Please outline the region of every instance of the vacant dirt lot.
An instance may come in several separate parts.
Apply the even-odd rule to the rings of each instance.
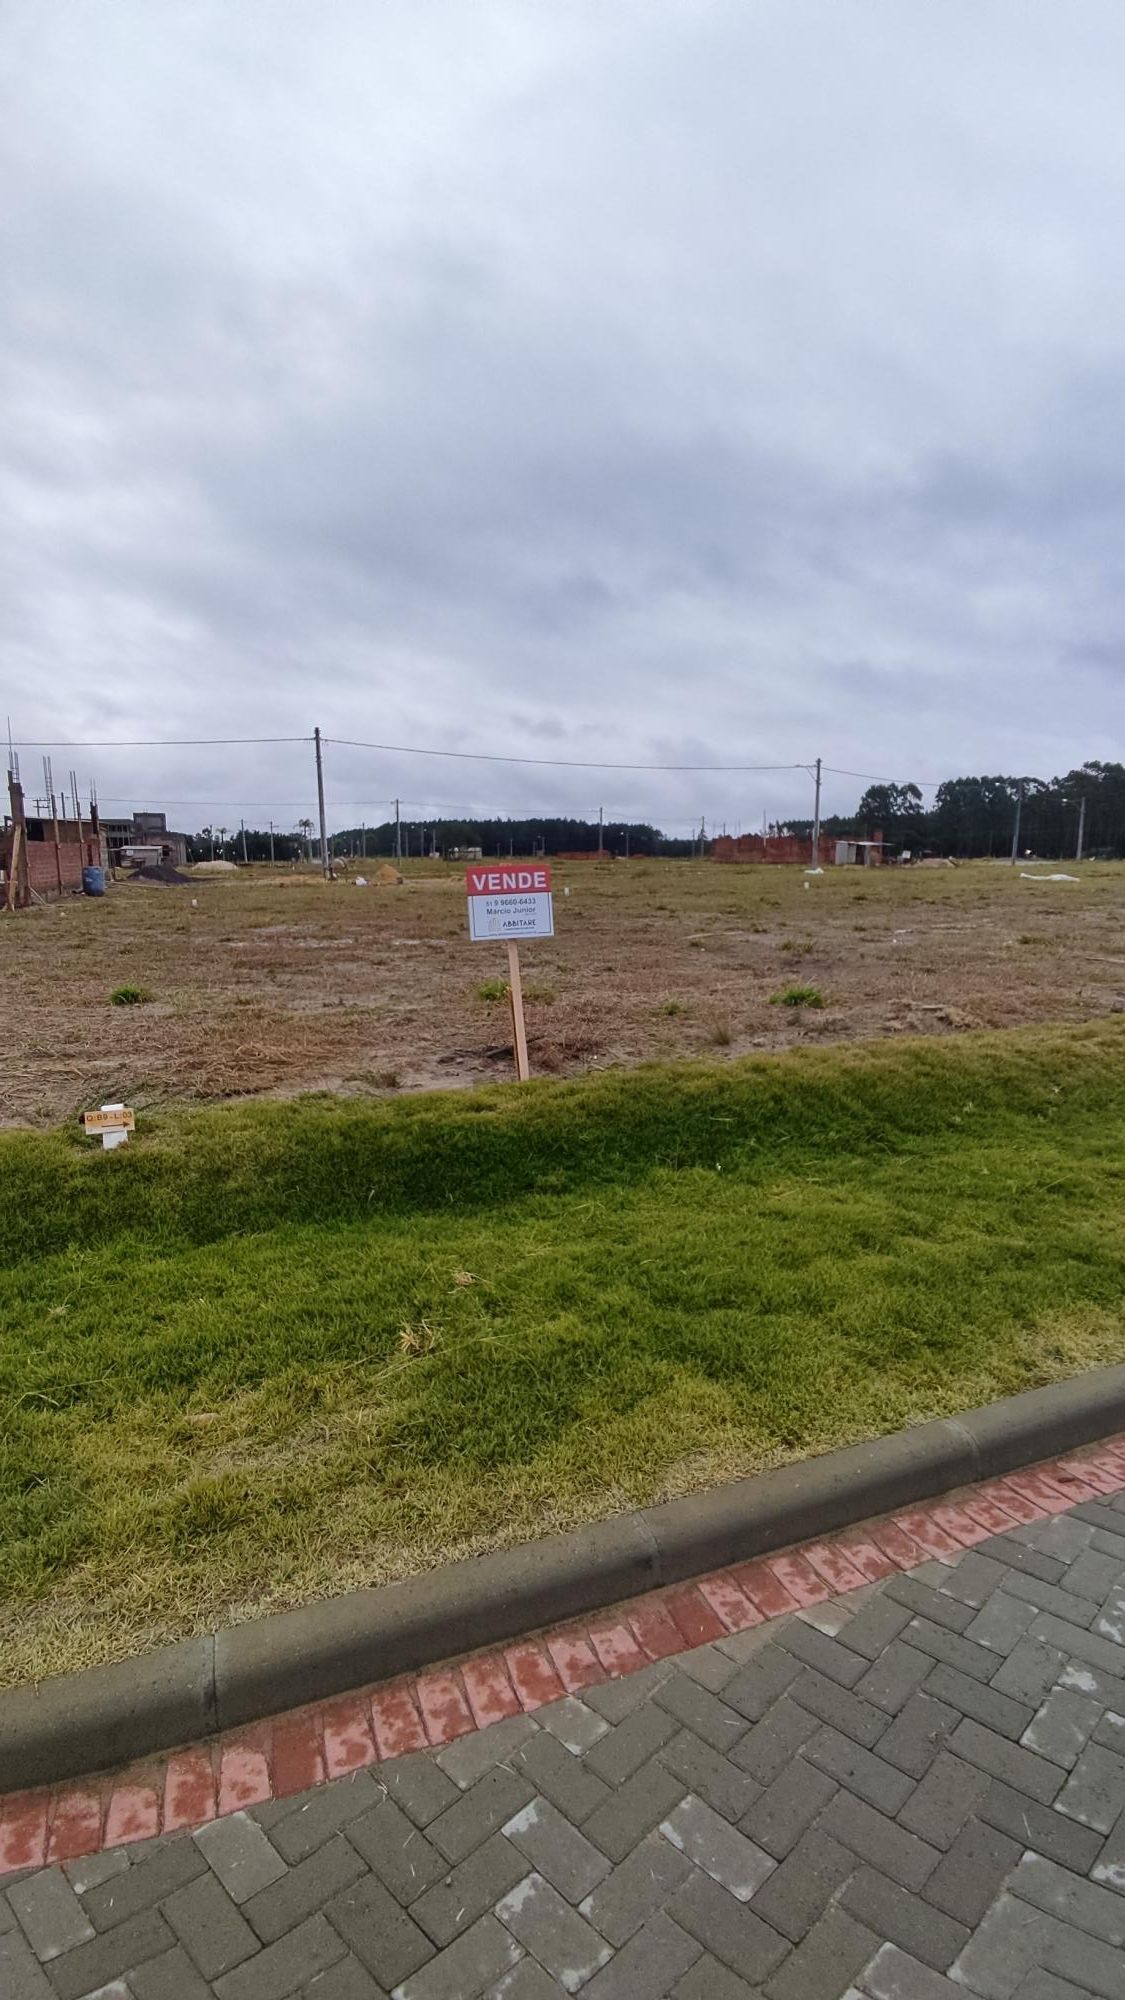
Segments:
[[[104,901],[75,899],[0,921],[0,1123],[51,1125],[104,1098],[122,1096],[136,1105],[318,1090],[370,1093],[464,1084],[509,1075],[507,1005],[477,992],[506,971],[503,949],[467,942],[462,870],[419,864],[399,889],[252,870],[227,878],[198,877],[186,888],[117,884]],[[1000,864],[884,871],[830,870],[811,880],[799,870],[645,861],[556,867],[556,939],[523,948],[533,1070],[556,1073],[655,1059],[733,1055],[810,1038],[836,1040],[1086,1018],[1125,1008],[1124,865],[1087,864],[1076,883],[1032,883]],[[773,998],[792,986],[817,988],[824,1007],[787,1007]],[[147,989],[149,1003],[111,1006],[110,992],[126,984]]]

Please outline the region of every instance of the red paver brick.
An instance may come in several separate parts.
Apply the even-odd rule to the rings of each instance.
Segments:
[[[546,1649],[539,1643],[529,1642],[505,1648],[505,1658],[510,1678],[524,1710],[530,1711],[562,1697],[565,1690]]]
[[[49,1798],[47,1792],[12,1795],[4,1801],[0,1817],[0,1874],[42,1865],[46,1857]]]
[[[786,1588],[782,1581],[763,1560],[736,1566],[731,1572],[738,1585],[761,1612],[764,1619],[771,1619],[791,1612],[798,1608],[798,1601]]]
[[[160,1831],[160,1800],[155,1787],[138,1784],[121,1784],[113,1790],[106,1815],[103,1845],[107,1848],[151,1838]]]
[[[465,1663],[462,1669],[462,1678],[474,1719],[479,1728],[520,1712],[521,1704],[511,1684],[505,1662],[500,1653],[477,1657]]]
[[[371,1697],[371,1708],[375,1738],[380,1757],[386,1761],[427,1747],[427,1736],[408,1681],[400,1680],[374,1690]]]
[[[961,1551],[961,1546],[934,1518],[929,1509],[918,1509],[895,1515],[895,1521],[923,1552],[925,1557],[945,1559],[957,1556]]]
[[[872,1539],[892,1561],[899,1570],[906,1570],[917,1566],[925,1560],[925,1553],[896,1521],[885,1519],[871,1524],[869,1531]]]
[[[370,1720],[369,1700],[363,1694],[339,1698],[325,1704],[321,1711],[325,1767],[330,1779],[376,1763],[378,1755]]]
[[[294,1717],[278,1719],[273,1727],[272,1760],[273,1792],[276,1797],[291,1796],[324,1781],[325,1770],[319,1713],[312,1709]]]
[[[102,1846],[102,1800],[90,1790],[75,1788],[56,1795],[52,1806],[46,1859],[52,1863],[74,1858],[96,1851]]]
[[[808,1561],[801,1554],[791,1553],[769,1558],[766,1564],[799,1606],[806,1606],[822,1601],[830,1595],[829,1587]]]
[[[968,1514],[991,1534],[1004,1533],[1018,1524],[1017,1517],[994,1498],[974,1493],[963,1496],[961,1503]]]
[[[684,1650],[684,1639],[679,1627],[672,1618],[662,1598],[656,1595],[650,1595],[634,1602],[628,1609],[628,1625],[644,1653],[653,1661],[672,1656]]]
[[[694,1583],[670,1589],[663,1593],[663,1601],[669,1613],[683,1635],[687,1646],[692,1648],[724,1636],[726,1629],[719,1617]]]
[[[800,1552],[827,1584],[832,1594],[843,1594],[862,1586],[865,1579],[841,1545],[833,1542],[821,1542],[803,1546]]]
[[[728,1632],[736,1632],[748,1629],[762,1622],[762,1615],[729,1574],[720,1573],[700,1580],[699,1590]]]
[[[637,1643],[627,1625],[623,1623],[608,1623],[590,1626],[590,1639],[607,1674],[611,1677],[621,1677],[649,1664],[648,1658]],[[683,1650],[682,1640],[679,1649]]]
[[[994,1499],[1020,1524],[1026,1525],[1037,1519],[1045,1518],[1059,1511],[1057,1507],[1048,1508],[1027,1498],[1005,1481],[987,1482],[978,1489],[975,1498]]]
[[[897,1572],[897,1566],[873,1541],[845,1537],[839,1542],[850,1560],[860,1572],[865,1582],[875,1582]]]
[[[987,1538],[989,1531],[979,1524],[965,1508],[955,1503],[932,1503],[928,1509],[931,1518],[962,1547],[970,1547]]]
[[[416,1694],[430,1743],[439,1746],[471,1731],[474,1726],[473,1717],[458,1676],[453,1672],[437,1672],[419,1675],[416,1682]]]
[[[1062,1487],[1037,1469],[1031,1472],[1016,1472],[1006,1475],[1005,1483],[1041,1507],[1047,1514],[1052,1515],[1075,1503],[1076,1496],[1068,1495]]]
[[[216,1812],[216,1787],[210,1752],[202,1747],[177,1753],[170,1758],[165,1773],[162,1824],[164,1832],[201,1825],[214,1817]]]
[[[586,1687],[604,1682],[606,1674],[589,1640],[583,1634],[561,1633],[550,1636],[546,1641],[548,1651],[565,1691],[569,1693],[577,1692]]]
[[[1106,1487],[1095,1467],[1078,1462],[1061,1459],[1045,1464],[1041,1469],[1044,1475],[1069,1495],[1073,1494],[1075,1500],[1094,1499],[1105,1493]]]
[[[1093,1476],[1094,1470],[1104,1483],[1102,1490],[1107,1494],[1115,1494],[1125,1488],[1125,1465],[1117,1455],[1106,1453],[1097,1453],[1090,1459],[1082,1461],[1082,1467],[1087,1476]]]
[[[265,1751],[258,1741],[239,1738],[226,1741],[221,1747],[218,1810],[221,1815],[263,1802],[273,1796],[269,1766]]]

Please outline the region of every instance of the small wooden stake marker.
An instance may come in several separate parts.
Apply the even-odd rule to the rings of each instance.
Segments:
[[[509,972],[509,991],[513,1024],[515,1058],[518,1080],[527,1081],[530,1076],[518,944],[510,939],[507,945]]]

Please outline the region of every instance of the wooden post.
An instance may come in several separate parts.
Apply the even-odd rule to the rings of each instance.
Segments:
[[[530,1079],[518,943],[510,939],[507,946],[509,970],[509,988],[513,1025],[515,1057],[518,1079],[523,1082]]]

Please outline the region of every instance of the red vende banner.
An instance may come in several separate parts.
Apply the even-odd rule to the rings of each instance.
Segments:
[[[491,866],[471,866],[466,872],[466,887],[469,896],[521,895],[551,893],[551,872],[549,866],[541,864],[525,865],[497,863]]]

